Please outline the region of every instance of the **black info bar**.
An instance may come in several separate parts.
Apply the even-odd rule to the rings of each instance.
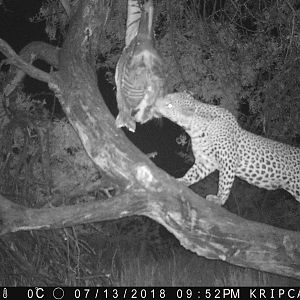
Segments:
[[[5,299],[60,299],[135,299],[153,299],[157,300],[162,299],[284,299],[300,299],[300,288],[292,287],[271,287],[263,288],[241,287],[234,287],[230,288],[224,287],[195,287],[191,288],[183,287],[110,287],[108,288],[102,287],[19,287],[1,287],[0,300]]]

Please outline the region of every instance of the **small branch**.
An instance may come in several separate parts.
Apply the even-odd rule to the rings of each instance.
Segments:
[[[53,80],[52,76],[45,72],[33,66],[25,61],[19,56],[16,53],[10,46],[8,46],[10,45],[0,38],[0,51],[8,58],[7,62],[15,66],[33,78],[47,83],[51,83]],[[8,91],[12,92],[11,91],[11,89],[6,89],[4,94],[8,95]],[[18,78],[18,81],[22,79],[23,78]],[[16,86],[15,81],[14,82],[14,86]]]
[[[58,47],[56,47],[47,43],[38,41],[35,41],[28,44],[20,51],[19,55],[24,61],[28,62],[32,62],[35,60],[39,59],[44,61],[56,69],[58,69],[59,61],[59,53],[61,49]]]
[[[69,18],[71,14],[70,2],[69,0],[60,0],[61,3],[64,8],[66,13]]]

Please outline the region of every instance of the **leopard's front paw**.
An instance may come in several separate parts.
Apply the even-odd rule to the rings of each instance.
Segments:
[[[221,205],[221,202],[218,196],[216,195],[207,195],[206,198],[206,200],[213,202],[219,205]]]

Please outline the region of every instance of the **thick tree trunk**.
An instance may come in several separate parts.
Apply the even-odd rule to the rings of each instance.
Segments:
[[[300,279],[300,234],[245,220],[212,203],[208,202],[177,182],[157,167],[126,138],[122,131],[115,128],[115,121],[106,106],[98,89],[93,57],[94,51],[101,42],[99,38],[107,14],[109,1],[93,1],[81,0],[77,11],[72,20],[67,38],[59,55],[58,71],[49,75],[49,86],[55,90],[68,118],[78,134],[88,154],[98,167],[115,180],[121,191],[115,196],[104,202],[53,208],[31,209],[17,205],[2,197],[0,199],[1,234],[22,230],[53,228],[104,220],[114,219],[134,215],[145,215],[155,220],[164,226],[178,238],[184,247],[202,256],[213,259],[220,259],[233,264],[293,277]],[[0,43],[0,50],[7,49],[5,43]]]

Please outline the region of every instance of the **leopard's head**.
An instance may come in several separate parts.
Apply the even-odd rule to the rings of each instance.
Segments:
[[[157,115],[160,115],[172,121],[185,128],[188,128],[191,124],[191,120],[195,113],[197,101],[189,94],[184,92],[185,93],[175,93],[169,94],[164,97],[158,98],[155,104],[154,108]]]

